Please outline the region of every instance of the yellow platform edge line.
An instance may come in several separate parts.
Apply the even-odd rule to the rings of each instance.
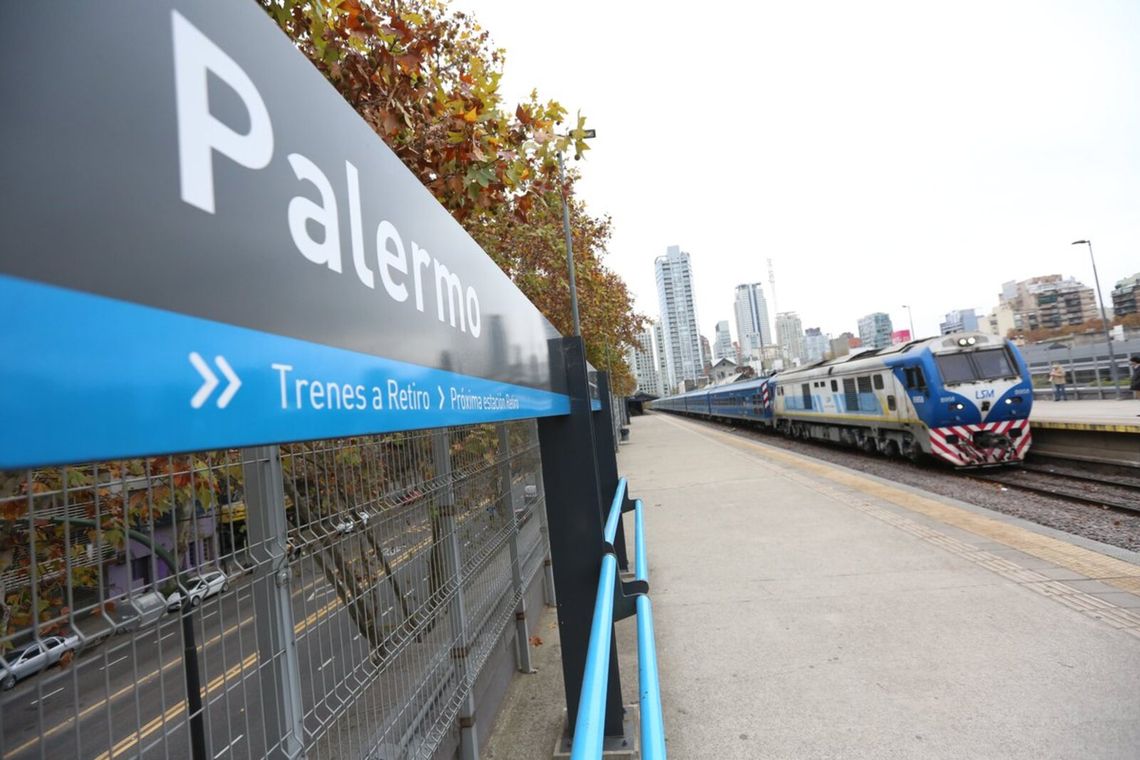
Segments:
[[[1030,418],[1031,428],[1084,431],[1095,432],[1106,432],[1130,434],[1140,434],[1140,425],[1133,423],[1084,423],[1042,420],[1037,420]]]
[[[887,484],[881,483],[859,474],[842,470],[839,466],[818,461],[757,442],[713,430],[707,432],[743,448],[754,448],[767,457],[809,472],[841,485],[984,538],[989,539],[1125,591],[1140,595],[1140,566],[1047,536]]]

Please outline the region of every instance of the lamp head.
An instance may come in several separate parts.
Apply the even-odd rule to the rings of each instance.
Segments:
[[[1091,241],[1085,240],[1079,240],[1071,242],[1071,245],[1080,245],[1087,244]]]

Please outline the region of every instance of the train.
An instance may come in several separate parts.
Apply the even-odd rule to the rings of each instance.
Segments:
[[[1024,460],[1032,441],[1029,419],[1034,398],[1028,366],[1014,344],[1006,339],[976,331],[922,339],[838,357],[756,379],[703,388],[650,402],[649,409],[724,421],[746,421],[790,437],[850,445],[874,453],[917,460],[931,457],[957,468],[978,468],[1017,464]]]

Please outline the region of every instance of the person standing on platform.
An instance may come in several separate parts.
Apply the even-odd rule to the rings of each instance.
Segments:
[[[1062,401],[1067,400],[1065,371],[1061,365],[1055,362],[1052,366],[1049,376],[1049,380],[1053,387],[1053,401]]]
[[[1134,394],[1134,398],[1140,399],[1140,354],[1134,354],[1130,357],[1131,375],[1130,387]],[[1140,417],[1140,413],[1136,416]]]

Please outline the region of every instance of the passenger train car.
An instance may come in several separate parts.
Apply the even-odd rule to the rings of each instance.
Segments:
[[[714,419],[750,421],[793,437],[840,442],[892,456],[901,455],[916,459],[927,454],[959,467],[991,466],[1021,462],[1032,443],[1028,421],[1032,404],[1032,385],[1027,365],[1011,341],[980,333],[965,333],[920,340],[876,350],[871,350],[787,371],[766,378],[697,390],[652,402],[650,408]]]

